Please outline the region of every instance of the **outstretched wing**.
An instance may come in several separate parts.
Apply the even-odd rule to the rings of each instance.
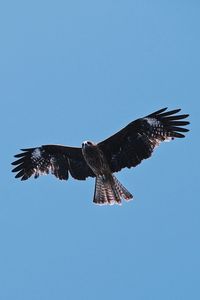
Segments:
[[[112,136],[105,140],[99,143],[98,145],[105,155],[108,163],[112,172],[116,172],[126,167],[130,168],[136,166],[141,163],[142,160],[150,157],[155,147],[159,145],[163,141],[171,140],[175,138],[183,138],[184,134],[182,133],[190,131],[182,126],[189,125],[189,121],[181,121],[189,116],[188,114],[180,115],[175,115],[181,110],[179,109],[166,112],[167,108],[163,108],[143,118],[138,119],[134,121],[129,124],[124,128]]]
[[[84,180],[89,176],[93,177],[95,176],[93,172],[86,163],[82,154],[81,148],[69,147],[58,145],[45,145],[40,147],[34,148],[25,149],[21,149],[23,152],[14,156],[18,159],[11,164],[17,166],[11,172],[18,172],[15,178],[21,178],[21,180],[25,180],[32,176],[33,174],[36,179],[40,175],[47,174],[51,173],[61,180],[67,180],[70,173],[73,178],[80,180]]]

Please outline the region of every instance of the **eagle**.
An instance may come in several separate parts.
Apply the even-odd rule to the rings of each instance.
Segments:
[[[88,177],[95,177],[95,188],[93,202],[99,205],[104,205],[121,204],[122,199],[129,201],[133,196],[119,181],[113,173],[118,172],[124,168],[136,167],[141,161],[150,157],[157,146],[162,142],[185,137],[184,133],[190,130],[183,127],[190,123],[184,120],[190,115],[186,114],[178,114],[181,109],[167,111],[167,108],[163,108],[144,117],[134,120],[125,127],[113,135],[98,143],[88,141],[84,141],[81,147],[73,147],[51,144],[33,148],[21,149],[21,153],[14,156],[18,159],[11,163],[15,166],[12,172],[17,172],[16,177],[22,180],[26,180],[33,175],[36,179],[40,175],[51,173],[60,180],[68,180],[69,174],[75,179],[80,180],[84,180]]]

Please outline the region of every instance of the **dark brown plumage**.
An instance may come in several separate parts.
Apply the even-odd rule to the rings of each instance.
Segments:
[[[159,145],[161,141],[171,140],[175,138],[184,138],[184,133],[189,130],[183,127],[190,122],[183,120],[189,116],[188,114],[178,115],[180,109],[166,112],[167,108],[164,108],[149,115],[143,118],[138,119],[130,123],[116,134],[97,144],[87,141],[82,144],[82,148],[68,147],[60,145],[46,145],[34,148],[22,149],[22,153],[15,155],[18,159],[12,163],[15,167],[12,171],[17,173],[16,178],[20,178],[24,181],[33,175],[36,179],[39,175],[51,173],[61,180],[68,180],[69,174],[74,178],[80,180],[84,180],[88,177],[96,177],[95,193],[93,201],[98,204],[108,204],[121,203],[121,197],[128,201],[133,196],[123,186],[112,173],[117,172],[126,167],[130,168],[138,165],[142,160],[150,157],[155,147]]]

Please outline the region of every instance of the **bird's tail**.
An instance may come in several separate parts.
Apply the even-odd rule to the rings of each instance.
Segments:
[[[123,186],[113,174],[112,174],[108,176],[101,175],[97,175],[95,185],[95,190],[93,202],[96,204],[101,205],[106,205],[121,204],[121,200],[122,198],[128,201],[129,200],[133,197],[131,193]]]

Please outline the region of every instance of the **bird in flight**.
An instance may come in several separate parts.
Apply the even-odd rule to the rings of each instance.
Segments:
[[[95,177],[95,188],[93,202],[98,205],[115,204],[121,204],[121,199],[128,200],[133,198],[132,194],[120,183],[113,173],[117,172],[126,167],[129,168],[137,166],[143,159],[147,159],[152,155],[154,148],[164,141],[169,141],[175,138],[181,138],[185,137],[183,133],[190,131],[182,126],[189,125],[188,121],[182,121],[190,115],[186,114],[178,114],[181,109],[176,109],[168,112],[166,107],[132,122],[118,132],[103,141],[96,144],[90,141],[86,141],[82,143],[82,147],[72,147],[60,145],[43,145],[39,147],[23,149],[21,153],[16,155],[17,160],[12,163],[15,167],[12,171],[17,173],[15,177],[25,181],[34,174],[35,179],[40,175],[51,173],[61,180],[68,180],[69,174],[75,179],[80,180],[84,180],[88,177]]]

